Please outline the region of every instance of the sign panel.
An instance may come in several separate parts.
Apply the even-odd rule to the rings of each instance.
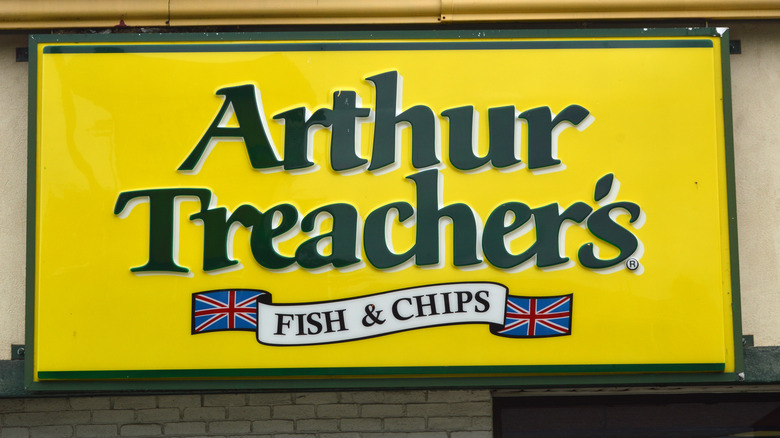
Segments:
[[[117,379],[289,379],[331,376],[408,377],[707,372],[712,379],[735,375],[734,248],[729,211],[728,108],[725,104],[721,35],[706,30],[670,35],[567,35],[544,38],[460,34],[308,36],[262,35],[147,37],[61,40],[34,36],[31,156],[34,181],[30,304],[33,382]]]

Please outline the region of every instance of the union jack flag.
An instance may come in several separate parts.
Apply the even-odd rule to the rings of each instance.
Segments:
[[[510,337],[544,337],[563,336],[571,334],[572,301],[572,294],[560,296],[548,297],[526,297],[508,296],[505,321],[504,326],[491,327],[491,332],[496,335]]]
[[[256,302],[258,297],[267,292],[252,290],[219,290],[197,293],[193,293],[193,301],[192,334],[214,331],[236,330],[255,331],[257,326],[257,307]]]

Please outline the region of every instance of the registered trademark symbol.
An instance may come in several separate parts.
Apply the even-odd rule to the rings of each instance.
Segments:
[[[626,266],[629,270],[633,271],[639,268],[639,261],[634,258],[630,258],[626,260]]]

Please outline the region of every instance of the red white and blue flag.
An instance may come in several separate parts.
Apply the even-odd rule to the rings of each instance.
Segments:
[[[251,331],[257,331],[257,298],[267,292],[252,290],[218,290],[197,293],[193,294],[193,301],[192,334],[216,331],[234,330]]]
[[[529,297],[507,296],[505,325],[491,327],[491,332],[496,335],[510,337],[544,337],[563,336],[571,334],[572,303],[572,294],[549,297]]]

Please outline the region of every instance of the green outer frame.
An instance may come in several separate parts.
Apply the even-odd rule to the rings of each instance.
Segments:
[[[727,383],[744,379],[744,364],[741,337],[741,310],[739,284],[734,156],[728,32],[712,28],[692,28],[682,29],[657,28],[653,29],[543,30],[447,30],[230,33],[109,34],[101,35],[31,35],[29,39],[28,110],[27,240],[26,267],[26,334],[25,389],[33,391],[133,391],[283,389],[425,388],[498,388],[544,386]],[[506,38],[614,38],[641,37],[703,37],[721,37],[721,57],[729,239],[731,275],[735,373],[724,373],[724,364],[670,364],[572,365],[447,367],[327,368],[193,370],[40,371],[39,378],[63,380],[34,382],[35,328],[35,262],[37,183],[37,108],[38,43],[75,43],[175,42],[266,41],[282,40],[291,41],[390,40],[464,38],[491,40]]]

